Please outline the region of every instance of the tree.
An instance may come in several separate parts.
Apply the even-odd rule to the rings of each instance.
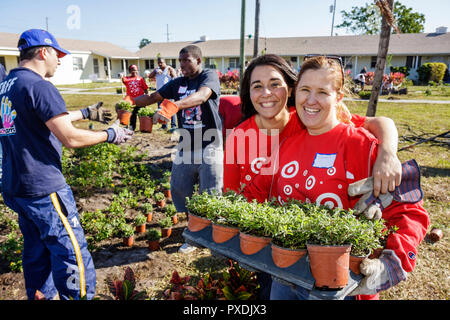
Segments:
[[[381,30],[381,23],[382,17],[375,3],[370,4],[366,3],[366,5],[361,7],[352,7],[351,12],[341,11],[344,22],[336,26],[336,28],[345,28],[349,31],[355,34],[379,34]],[[398,27],[401,33],[419,33],[424,31],[425,16],[422,13],[414,12],[412,8],[408,8],[399,2],[395,2],[393,13]],[[392,33],[398,33],[395,29]]]
[[[151,43],[151,41],[149,39],[145,38],[144,38],[140,41],[139,48],[140,49],[141,49],[147,45]]]

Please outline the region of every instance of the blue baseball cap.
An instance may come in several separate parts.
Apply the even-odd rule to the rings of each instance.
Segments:
[[[61,58],[65,56],[66,54],[70,54],[70,52],[60,47],[54,36],[45,30],[39,29],[29,29],[22,33],[18,41],[23,40],[26,42],[18,46],[19,51],[21,51],[28,48],[40,46],[49,46],[53,48],[59,52],[58,57]]]

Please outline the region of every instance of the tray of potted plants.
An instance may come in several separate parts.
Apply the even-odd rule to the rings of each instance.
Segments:
[[[233,192],[228,192],[222,195],[204,193],[200,194],[196,193],[186,200],[188,211],[188,227],[183,233],[185,240],[192,244],[209,248],[212,252],[232,259],[252,269],[271,274],[275,280],[294,284],[310,290],[310,299],[343,299],[357,286],[363,277],[359,272],[359,264],[361,260],[350,263],[350,255],[366,257],[374,250],[381,247],[383,239],[388,235],[382,220],[374,221],[353,215],[351,210],[333,208],[292,200],[280,206],[274,199],[265,203],[249,202],[242,196]],[[189,221],[202,218],[204,224],[200,229]],[[324,255],[326,260],[321,260]]]

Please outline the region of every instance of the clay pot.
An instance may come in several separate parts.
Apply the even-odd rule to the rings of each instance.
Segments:
[[[152,220],[152,212],[148,213],[147,214],[147,222],[151,222]]]
[[[215,243],[221,243],[225,242],[229,240],[239,233],[239,228],[222,225],[212,223],[212,237]]]
[[[155,251],[159,249],[159,240],[151,240],[153,241],[148,241],[148,247],[151,251]]]
[[[271,242],[271,238],[265,237],[261,237],[250,235],[242,232],[241,231],[239,235],[240,239],[240,248],[243,254],[250,255],[257,253],[258,252]]]
[[[442,230],[437,228],[433,228],[430,232],[429,237],[432,242],[436,242],[440,240],[443,236],[443,232]]]
[[[132,114],[132,112],[124,110],[118,109],[117,111],[119,121],[120,119],[120,124],[124,125],[128,125]]]
[[[188,230],[192,232],[196,232],[201,230],[211,224],[211,221],[205,218],[194,215],[190,213],[188,215]]]
[[[294,264],[295,263],[307,253],[306,249],[294,249],[284,248],[276,245],[272,243],[271,245],[272,253],[272,257],[274,264],[281,268],[286,268]]]
[[[369,256],[368,258],[371,259],[375,259],[379,258],[383,250],[383,248],[378,248],[374,250],[373,251]]]
[[[139,233],[145,233],[146,231],[146,226],[144,223],[143,225],[137,226],[136,227],[136,232]]]
[[[146,116],[141,116],[139,118],[140,126],[140,130],[141,132],[145,132],[152,133],[153,121],[152,117]]]
[[[161,228],[161,236],[164,237],[170,237],[170,236],[172,233],[172,228]]]
[[[348,283],[349,265],[351,245],[333,246],[312,245],[308,244],[307,249],[310,261],[310,268],[315,281],[315,287],[319,288],[338,289],[344,288]]]
[[[169,190],[164,190],[164,194],[166,198],[171,199],[171,191]]]
[[[123,244],[128,247],[132,247],[134,243],[134,236],[129,236],[131,237],[123,237]]]
[[[179,220],[178,221],[178,217],[179,216],[175,215],[171,217],[173,225],[177,224]]]
[[[157,201],[156,204],[158,207],[163,208],[164,207],[166,202],[164,201],[166,200],[160,200],[162,201]]]
[[[360,265],[363,260],[369,257],[367,256],[358,256],[350,255],[349,265],[349,269],[358,276],[360,273]]]

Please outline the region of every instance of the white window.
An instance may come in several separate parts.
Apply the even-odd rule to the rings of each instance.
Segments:
[[[81,57],[73,57],[73,70],[75,71],[79,70],[83,70],[83,61]]]
[[[229,61],[229,68],[231,69],[235,69],[239,67],[239,58],[230,58]]]

